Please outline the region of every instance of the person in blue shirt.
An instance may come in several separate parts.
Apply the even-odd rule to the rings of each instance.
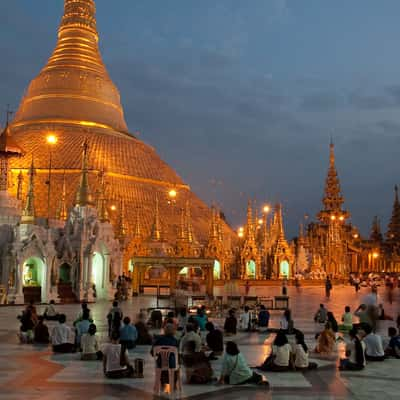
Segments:
[[[208,321],[208,319],[205,312],[205,308],[202,307],[197,309],[197,314],[195,317],[195,319],[199,325],[200,331],[205,331],[206,329],[206,324]]]
[[[135,326],[131,324],[131,321],[129,317],[125,317],[123,320],[123,325],[120,329],[120,344],[126,348],[127,349],[132,349],[135,347],[138,336],[137,330]]]
[[[87,309],[83,311],[81,319],[75,326],[76,330],[76,343],[79,349],[80,343],[80,341],[83,334],[87,333],[92,322],[91,323],[90,315],[90,311]]]

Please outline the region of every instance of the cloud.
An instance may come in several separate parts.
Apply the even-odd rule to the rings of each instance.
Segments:
[[[300,110],[314,112],[321,112],[330,111],[336,109],[345,105],[344,97],[332,91],[318,91],[311,94],[305,96],[301,99],[300,106]]]

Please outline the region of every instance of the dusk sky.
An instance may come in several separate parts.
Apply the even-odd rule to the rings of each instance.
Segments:
[[[337,165],[347,208],[352,215],[352,222],[368,234],[373,215],[380,215],[385,232],[393,201],[393,186],[399,182],[400,116],[400,0],[250,0],[246,1],[224,0],[97,0],[97,16],[103,58],[112,78],[120,90],[130,132],[139,131],[141,139],[155,147],[164,160],[170,163],[199,196],[208,203],[217,201],[235,228],[244,221],[247,197],[272,204],[278,201],[283,203],[286,229],[289,237],[297,235],[297,227],[305,213],[313,218],[320,208],[328,162],[329,140],[332,135],[336,148]],[[63,0],[0,0],[0,108],[6,109],[8,102],[15,110],[27,85],[45,64],[56,42],[56,33],[63,9]]]

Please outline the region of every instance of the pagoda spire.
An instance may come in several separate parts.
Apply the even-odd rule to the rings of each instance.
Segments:
[[[388,227],[387,238],[388,242],[394,244],[400,244],[400,204],[398,194],[398,186],[396,185],[394,189],[395,191],[395,197],[393,205],[392,213]]]
[[[151,232],[151,239],[154,241],[161,241],[161,228],[159,212],[159,202],[158,195],[156,195],[155,204],[155,212],[154,219]]]
[[[92,126],[124,132],[128,132],[118,90],[111,80],[102,59],[99,48],[99,39],[96,20],[96,8],[94,0],[64,0],[64,13],[58,31],[58,40],[54,50],[46,65],[32,82],[28,88],[14,119],[13,125],[21,125],[40,124],[44,121],[67,123],[80,126]],[[59,98],[68,98],[68,107]]]
[[[85,206],[94,205],[94,204],[88,181],[88,143],[86,139],[83,145],[82,160],[82,165],[80,182],[78,190],[76,196],[76,205],[83,207]]]
[[[32,157],[31,165],[29,171],[29,178],[28,191],[25,206],[23,212],[22,210],[22,215],[21,222],[27,224],[33,224],[35,220],[35,207],[34,202],[35,204],[34,187],[35,185],[34,178],[36,174],[33,156]]]
[[[59,220],[66,221],[67,219],[68,214],[66,202],[66,177],[65,172],[64,170],[63,179],[62,193],[59,208],[57,214],[57,219]]]
[[[285,235],[283,222],[282,211],[282,206],[281,204],[277,204],[276,206],[277,224],[278,236],[278,240],[280,240],[285,239]]]
[[[251,200],[248,200],[247,213],[246,232],[246,239],[249,240],[255,240],[255,234],[254,230],[255,230],[253,213]]]
[[[370,240],[374,241],[375,242],[382,242],[383,239],[381,231],[380,222],[378,216],[374,216],[372,224],[370,236]]]
[[[186,210],[185,214],[186,220],[185,222],[187,235],[187,239],[189,243],[193,243],[194,239],[193,229],[191,217],[190,204],[189,200],[187,200],[186,203]]]
[[[136,214],[135,228],[134,233],[134,238],[139,239],[143,238],[142,237],[141,227],[140,222],[140,218],[139,207],[137,207]]]
[[[23,193],[23,181],[24,179],[23,174],[21,169],[20,171],[17,178],[17,193],[16,195],[18,200],[21,201],[22,201]]]
[[[120,203],[120,211],[118,216],[117,231],[116,237],[118,238],[121,243],[125,241],[126,235],[127,229],[126,231],[125,216],[125,205],[123,200],[121,198]]]
[[[335,160],[334,144],[331,138],[329,153],[329,166],[327,176],[325,182],[325,187],[323,199],[323,210],[318,214],[318,218],[323,221],[329,221],[333,215],[335,219],[336,218],[343,217],[344,219],[349,217],[348,213],[342,209],[344,203],[344,199],[341,193],[340,181],[339,180],[336,168]]]
[[[105,195],[106,189],[105,173],[104,170],[100,172],[100,190],[98,202],[98,206],[99,218],[101,222],[108,222],[110,221],[109,214],[107,208],[107,200]]]

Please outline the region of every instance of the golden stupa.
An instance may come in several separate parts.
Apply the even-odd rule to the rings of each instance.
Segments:
[[[13,136],[24,151],[24,156],[12,162],[13,192],[17,193],[18,176],[21,170],[24,175],[22,192],[26,193],[28,181],[27,174],[33,156],[36,169],[35,194],[36,215],[44,217],[55,217],[59,209],[64,185],[68,207],[74,204],[81,171],[82,145],[87,140],[88,148],[88,158],[89,184],[94,198],[106,198],[108,207],[116,205],[118,209],[110,212],[112,221],[118,224],[120,208],[124,208],[128,240],[134,233],[139,218],[143,237],[149,237],[154,218],[156,199],[158,198],[163,237],[167,241],[175,240],[180,219],[180,209],[190,204],[191,217],[195,238],[201,242],[207,241],[211,217],[211,211],[190,189],[170,166],[161,160],[154,149],[129,133],[125,120],[119,92],[109,76],[100,54],[98,44],[99,39],[95,19],[96,9],[94,0],[65,0],[64,13],[59,29],[57,45],[47,64],[30,84],[22,100],[11,127]],[[47,208],[47,185],[50,155],[52,159],[50,211]],[[45,138],[51,133],[58,138],[57,144],[50,147]],[[168,194],[172,189],[177,192],[176,201],[170,201]],[[102,185],[101,171],[105,172],[106,185]],[[224,231],[230,236],[231,230],[224,224]],[[67,184],[63,185],[64,175]]]

